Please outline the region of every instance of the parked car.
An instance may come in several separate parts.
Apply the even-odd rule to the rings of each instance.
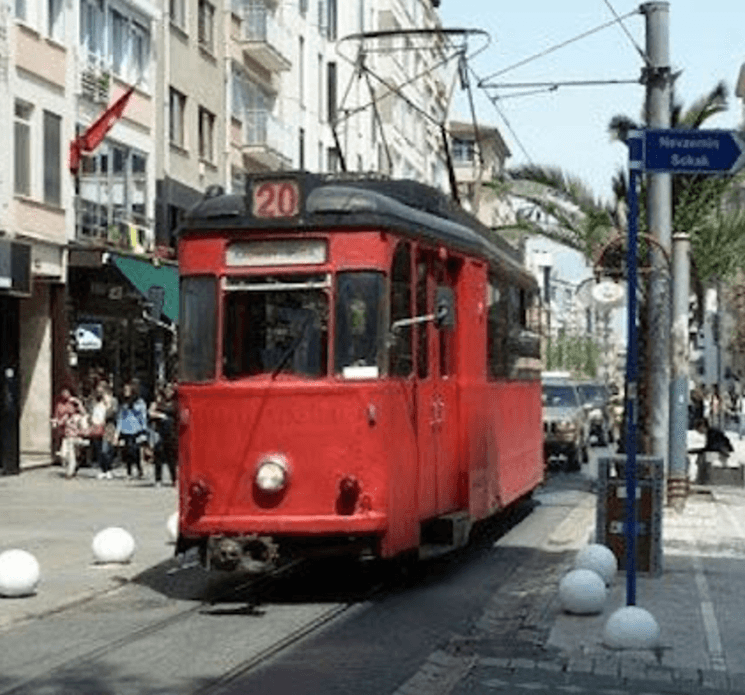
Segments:
[[[605,446],[613,441],[613,416],[611,410],[610,394],[605,385],[598,383],[580,383],[578,387],[581,400],[587,411],[587,416],[589,423],[589,433],[600,446]]]
[[[564,379],[544,379],[542,386],[543,408],[544,450],[545,460],[549,465],[554,457],[561,456],[565,458],[565,470],[578,470],[582,461],[587,461],[587,450],[589,435],[589,425],[576,382]]]

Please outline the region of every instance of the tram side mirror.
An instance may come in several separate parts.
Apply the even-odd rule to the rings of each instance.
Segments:
[[[455,311],[454,294],[452,289],[448,287],[437,287],[436,293],[435,312],[435,324],[438,329],[452,329],[455,325]]]

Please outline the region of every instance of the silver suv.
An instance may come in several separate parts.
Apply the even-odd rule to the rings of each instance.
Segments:
[[[546,462],[550,464],[553,457],[560,455],[565,457],[565,470],[578,470],[582,461],[587,461],[587,449],[589,438],[587,412],[582,403],[577,384],[571,381],[562,379],[545,379],[542,386],[544,443],[544,454]]]

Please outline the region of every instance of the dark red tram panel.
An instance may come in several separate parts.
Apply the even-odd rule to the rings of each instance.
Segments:
[[[532,306],[537,286],[506,245],[490,240],[477,221],[449,205],[440,193],[421,184],[370,179],[338,179],[284,172],[249,179],[245,196],[210,195],[189,214],[179,241],[181,283],[180,358],[180,552],[197,545],[209,567],[262,571],[294,557],[340,553],[387,558],[414,551],[425,557],[466,543],[471,525],[527,494],[541,482],[543,471],[538,339]]]

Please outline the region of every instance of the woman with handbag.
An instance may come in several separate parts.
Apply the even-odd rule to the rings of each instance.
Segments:
[[[132,383],[128,382],[124,386],[116,423],[116,440],[122,448],[122,457],[126,466],[127,476],[131,478],[133,465],[137,468],[137,478],[143,477],[140,453],[140,447],[147,440],[147,408],[142,398],[136,393]]]

